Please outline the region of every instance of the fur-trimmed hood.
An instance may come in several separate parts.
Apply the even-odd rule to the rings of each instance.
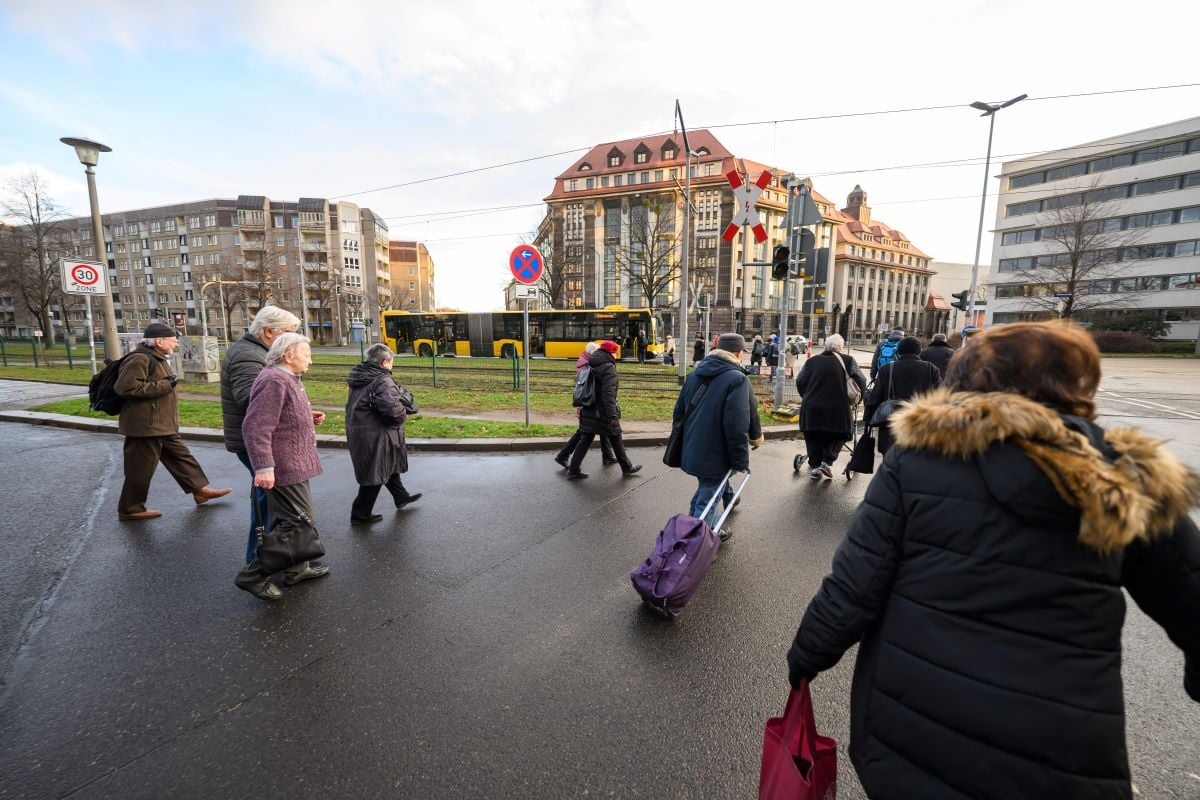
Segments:
[[[1008,442],[1018,445],[1047,477],[1062,498],[1081,513],[1079,541],[1099,551],[1108,552],[1168,530],[1200,500],[1200,477],[1164,448],[1161,442],[1133,429],[1116,429],[1103,432],[1103,445],[1111,452],[1108,458],[1087,435],[1069,427],[1063,416],[1053,409],[1015,393],[953,393],[943,388],[907,403],[888,420],[897,444],[907,449],[930,450],[952,458],[967,459],[984,453],[994,444]]]

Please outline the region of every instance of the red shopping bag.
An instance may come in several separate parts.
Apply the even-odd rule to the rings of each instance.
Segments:
[[[769,718],[765,730],[760,775],[759,800],[834,800],[836,796],[837,760],[836,742],[832,738],[821,736],[816,731],[812,701],[807,681],[803,681],[797,690],[791,690],[783,717]]]

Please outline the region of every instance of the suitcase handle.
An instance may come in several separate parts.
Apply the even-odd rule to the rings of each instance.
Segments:
[[[723,492],[725,487],[728,483],[733,475],[733,471],[729,470],[725,475],[708,502],[698,517],[702,520],[707,516],[717,499]]]
[[[714,529],[714,533],[719,533],[723,526],[727,518],[736,504],[747,484],[750,476],[750,472],[747,472],[740,485],[735,491],[732,499],[728,506],[724,508],[723,512]],[[726,477],[726,482],[733,476],[732,470]]]

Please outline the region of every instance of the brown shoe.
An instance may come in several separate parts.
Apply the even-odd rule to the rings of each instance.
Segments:
[[[206,487],[192,494],[196,504],[200,505],[210,500],[222,497],[230,493],[233,490],[229,488],[221,489],[213,489]]]
[[[162,516],[162,512],[157,510],[148,509],[139,512],[129,513],[118,513],[118,519],[121,521],[134,521],[151,519]]]

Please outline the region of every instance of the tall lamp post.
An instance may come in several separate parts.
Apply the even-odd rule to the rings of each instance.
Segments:
[[[975,101],[969,106],[983,112],[981,116],[989,117],[989,132],[985,165],[975,256],[972,269],[966,325],[975,325],[976,299],[979,263],[983,231],[986,201],[990,168],[990,158],[992,146],[995,116],[996,112],[1013,105],[1028,97],[1026,93],[998,104]]]
[[[106,279],[108,261],[95,181],[94,168],[101,152],[111,152],[112,148],[100,143],[83,138],[63,137],[60,141],[74,148],[79,161],[86,166],[86,171],[93,231],[97,260],[105,264]],[[101,306],[105,319],[104,326],[105,356],[110,359],[118,358],[121,352],[112,293],[112,286],[101,297]]]
[[[688,139],[686,126],[683,120],[680,104],[677,98],[675,106],[675,115],[681,131],[686,155],[685,166],[684,224],[681,251],[679,313],[679,340],[676,345],[678,376],[678,384],[683,384],[687,375],[687,356],[690,346],[688,339],[689,289],[689,257],[691,226],[691,188],[692,152]]]

